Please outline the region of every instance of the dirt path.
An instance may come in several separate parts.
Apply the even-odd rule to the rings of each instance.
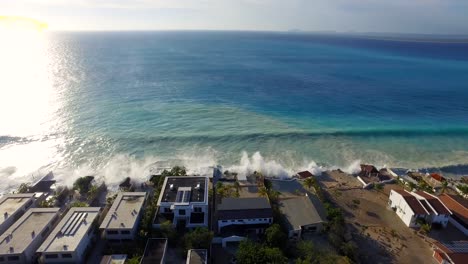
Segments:
[[[436,263],[432,256],[432,252],[430,244],[416,234],[413,229],[408,228],[404,224],[393,211],[387,208],[388,197],[391,189],[402,189],[402,187],[395,184],[390,185],[386,185],[382,191],[368,190],[362,189],[362,185],[352,176],[347,174],[334,171],[326,173],[321,176],[321,183],[332,198],[344,211],[347,224],[352,232],[353,238],[358,244],[365,263]]]

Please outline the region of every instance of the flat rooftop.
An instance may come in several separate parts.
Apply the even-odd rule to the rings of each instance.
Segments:
[[[0,236],[0,254],[4,255],[9,254],[16,254],[21,253],[34,241],[38,241],[42,242],[43,239],[42,232],[49,232],[46,229],[48,225],[54,218],[58,219],[59,208],[34,208],[30,209]]]
[[[166,178],[163,194],[160,198],[160,202],[181,203],[205,202],[205,198],[207,191],[207,177],[189,176],[172,176]]]
[[[207,250],[205,249],[192,249],[188,251],[186,264],[206,264],[207,262]]]
[[[288,228],[292,230],[296,230],[303,226],[315,224],[324,222],[311,200],[308,196],[299,196],[299,197],[280,200],[279,205],[281,212],[287,220]]]
[[[140,264],[150,264],[163,263],[163,262],[167,247],[167,239],[163,238],[151,238],[147,240],[147,242],[144,253],[140,262]]]
[[[82,239],[92,226],[93,221],[98,217],[100,211],[100,207],[72,207],[50,234],[37,251],[40,252],[71,252],[75,251]]]
[[[17,210],[23,206],[34,197],[34,193],[28,193],[24,194],[7,194],[0,198],[0,215],[1,213],[0,222],[0,226],[5,220],[5,216],[4,218],[5,213],[7,213],[9,217],[10,216],[14,214]]]
[[[120,192],[116,198],[100,227],[102,229],[132,229],[136,223],[137,218],[140,212],[145,201],[146,196],[146,192]]]

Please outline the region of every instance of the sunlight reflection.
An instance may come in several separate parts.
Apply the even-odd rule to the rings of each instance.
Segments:
[[[53,97],[52,86],[48,71],[50,64],[47,48],[47,40],[43,33],[36,31],[3,31],[0,46],[0,73],[2,77],[0,79],[0,119],[1,129],[0,134],[4,135],[25,136],[38,136],[46,133],[48,129],[47,125],[51,112],[51,108]]]

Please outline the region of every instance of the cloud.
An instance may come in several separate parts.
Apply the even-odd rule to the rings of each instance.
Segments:
[[[279,30],[298,29],[316,31],[321,30],[375,32],[445,33],[468,34],[468,28],[464,27],[468,22],[468,0],[395,0],[391,1],[375,0],[216,0],[52,0],[3,0],[2,9],[16,15],[31,15],[46,21],[53,20],[48,24],[65,29],[190,29],[222,29]]]

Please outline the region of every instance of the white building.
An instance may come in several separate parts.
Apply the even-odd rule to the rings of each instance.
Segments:
[[[36,259],[36,251],[47,236],[59,218],[59,208],[31,208],[0,236],[0,263],[34,263]]]
[[[59,223],[54,229],[37,251],[41,256],[42,261],[45,263],[81,263],[84,261],[83,257],[87,251],[91,246],[91,240],[94,234],[95,220],[96,222],[100,212],[100,207],[72,207]]]
[[[173,226],[181,226],[191,228],[206,226],[208,225],[208,216],[209,212],[208,205],[208,177],[190,176],[176,176],[172,177],[166,177],[157,203],[158,209],[153,222],[153,228],[159,228],[162,223],[166,221],[172,222]]]
[[[4,232],[17,220],[25,213],[28,208],[34,207],[34,193],[28,193],[24,194],[7,194],[0,198],[0,235]]]
[[[266,228],[272,224],[273,220],[273,211],[267,198],[261,197],[256,197],[252,198],[223,198],[221,204],[218,205],[217,212],[217,218],[218,232],[220,233],[229,228],[235,234],[236,229],[240,229],[239,236],[246,231],[252,230],[256,233],[263,233]]]
[[[410,193],[406,191],[395,190],[391,190],[388,204],[390,208],[392,208],[405,224],[409,227],[419,227],[418,219],[422,219],[426,222],[426,219],[430,214],[424,207],[420,201],[414,196]]]
[[[419,200],[424,207],[429,213],[429,216],[426,218],[426,222],[434,224],[436,223],[446,227],[448,223],[449,218],[452,213],[437,197],[426,192],[418,191],[410,193],[414,196]]]
[[[138,224],[142,214],[142,209],[146,199],[146,192],[120,192],[117,196],[100,227],[100,229],[103,233],[103,237],[112,242],[128,242],[133,240],[138,230]]]

